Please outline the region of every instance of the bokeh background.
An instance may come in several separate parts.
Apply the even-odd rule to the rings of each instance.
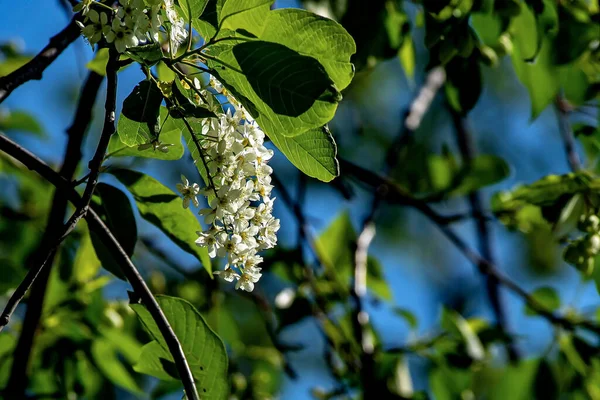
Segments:
[[[459,308],[464,315],[493,319],[482,278],[471,265],[426,218],[407,208],[384,206],[376,216],[377,232],[369,253],[379,260],[392,293],[392,302],[376,301],[370,294],[366,307],[385,347],[399,346],[437,330],[441,305]],[[486,206],[492,193],[551,174],[565,173],[569,170],[558,128],[556,110],[550,106],[532,122],[529,93],[518,80],[509,57],[504,57],[496,67],[483,67],[483,91],[477,104],[469,115],[469,121],[479,152],[501,157],[511,169],[506,179],[483,189]],[[425,80],[428,52],[424,45],[424,28],[417,23],[418,6],[405,1],[415,52],[414,74],[408,74],[397,56],[393,56],[360,70],[346,92],[330,128],[339,147],[339,156],[376,171],[383,166],[383,155],[401,128],[405,112]],[[0,112],[21,110],[30,113],[40,125],[40,133],[11,130],[10,136],[54,166],[60,164],[66,139],[65,130],[71,122],[79,90],[86,75],[86,63],[93,58],[93,50],[80,38],[45,71],[43,80],[29,82],[16,90],[2,106]],[[557,290],[565,307],[573,307],[592,315],[599,304],[594,283],[583,282],[578,272],[562,262],[560,249],[549,233],[527,235],[510,231],[495,220],[490,225],[497,266],[529,292],[540,286],[551,286]],[[372,194],[357,186],[352,186],[352,195],[346,198],[333,186],[305,179],[280,153],[276,153],[272,166],[288,192],[295,196],[300,186],[307,185],[303,208],[313,233],[318,236],[341,212],[348,212],[356,229],[368,212]],[[324,342],[313,319],[309,318],[283,330],[282,337],[285,342],[301,344],[304,349],[289,354],[289,363],[300,376],[296,379],[280,375],[280,398],[310,399],[310,392],[316,385],[330,390],[335,385],[322,358]],[[5,9],[0,17],[0,41],[13,43],[26,53],[34,54],[47,44],[48,38],[63,28],[70,18],[58,1],[26,0]],[[523,302],[502,288],[501,293],[508,318],[507,325],[516,338],[516,346],[525,355],[543,354],[553,339],[551,327],[542,318],[523,315]],[[456,149],[452,122],[442,95],[438,95],[415,135],[415,151],[442,153],[444,148]],[[187,155],[177,162],[149,160],[117,160],[122,164],[147,173],[174,189],[180,175],[195,176],[192,162]],[[156,287],[185,279],[157,257],[141,251],[135,260],[142,272]],[[156,229],[139,219],[140,236],[151,238],[182,270],[193,271],[199,268],[194,258],[184,255]],[[293,215],[283,202],[277,201],[275,215],[281,219],[280,247],[293,249],[298,240],[298,226]],[[130,67],[119,74],[118,105],[144,76],[138,68]],[[427,390],[427,363],[416,357],[408,357],[415,390]],[[90,158],[101,128],[102,102],[98,101],[95,107],[95,117],[87,140],[83,160]],[[272,302],[287,285],[267,275],[257,289]],[[449,214],[468,211],[468,204],[464,198],[455,198],[436,205],[436,211]],[[458,222],[453,226],[474,248],[478,245],[473,221]],[[128,284],[115,280],[105,288],[106,297],[125,300]],[[409,310],[418,319],[418,327],[413,329],[393,311],[397,308]],[[10,200],[16,182],[0,177],[0,195]],[[591,108],[587,112],[572,116],[573,122],[597,119],[597,109]],[[275,7],[304,7],[308,5],[295,1],[275,1]],[[403,165],[410,169],[410,155],[400,161],[398,174],[403,177]],[[371,29],[380,22],[364,20],[364,30]],[[135,398],[118,388],[118,398]],[[257,340],[242,333],[239,340],[252,342]],[[248,335],[261,335],[260,330],[249,330]],[[106,182],[118,185],[114,179],[103,177]]]

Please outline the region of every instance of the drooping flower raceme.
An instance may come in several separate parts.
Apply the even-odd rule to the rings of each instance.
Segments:
[[[231,107],[225,113],[207,89],[201,97],[210,103],[206,105],[217,114],[216,118],[203,119],[201,132],[194,132],[196,143],[208,173],[208,185],[197,191],[184,177],[178,188],[184,199],[185,208],[198,192],[207,197],[209,206],[199,212],[208,228],[198,234],[197,245],[207,248],[211,257],[222,257],[226,259],[225,269],[216,273],[229,282],[236,281],[236,288],[251,292],[262,275],[258,266],[263,259],[258,252],[275,246],[277,241],[276,233],[279,229],[279,220],[272,216],[274,198],[271,198],[271,167],[267,165],[274,152],[264,146],[264,133],[240,103],[224,89],[218,81],[211,77],[210,83],[215,92],[225,95]]]
[[[174,55],[178,48],[186,39],[188,35],[183,18],[178,15],[173,4],[173,0],[119,0],[117,8],[113,9],[108,6],[92,0],[83,0],[74,7],[74,11],[79,11],[84,17],[83,22],[77,22],[82,29],[82,33],[92,46],[97,43],[104,37],[108,43],[113,44],[117,51],[122,53],[128,49],[139,45],[159,41],[161,28],[168,34],[170,50]]]

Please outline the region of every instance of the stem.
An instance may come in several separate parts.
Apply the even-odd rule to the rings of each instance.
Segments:
[[[107,248],[141,300],[148,309],[162,334],[173,358],[179,375],[181,379],[188,398],[192,400],[199,400],[192,374],[180,344],[167,319],[139,272],[110,230],[93,210],[89,209],[84,217],[88,223],[89,228],[95,233]],[[30,169],[35,171],[59,190],[77,207],[81,207],[83,200],[72,187],[70,182],[62,177],[40,159],[28,151],[4,136],[0,134],[0,150],[12,156]]]
[[[571,126],[568,119],[568,109],[570,106],[565,98],[559,95],[555,100],[555,104],[559,125],[559,129],[563,142],[570,169],[575,172],[581,169],[581,162],[575,147],[575,142]]]
[[[0,78],[0,103],[2,103],[12,92],[16,88],[32,79],[41,80],[43,72],[68,46],[79,37],[81,31],[76,22],[80,16],[78,13],[63,30],[49,40],[49,44],[31,60],[26,64],[4,77]]]
[[[116,99],[117,85],[117,64],[119,56],[118,52],[114,49],[110,49],[109,58],[106,69],[107,83],[104,124],[99,142],[95,153],[89,164],[90,171],[84,191],[83,196],[82,206],[77,209],[66,224],[66,229],[58,240],[57,246],[74,230],[77,224],[85,215],[88,212],[93,193],[98,182],[101,166],[104,159],[109,142],[116,129],[115,122]]]

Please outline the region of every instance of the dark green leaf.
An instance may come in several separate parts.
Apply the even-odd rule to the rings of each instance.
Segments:
[[[135,171],[120,169],[111,171],[127,188],[133,196],[142,217],[160,229],[183,250],[197,257],[207,271],[212,274],[210,259],[206,248],[197,246],[194,241],[198,238],[196,232],[202,230],[201,226],[193,212],[189,209],[183,209],[181,198],[152,177]]]
[[[167,152],[160,151],[152,146],[140,150],[139,145],[131,146],[126,146],[118,135],[113,135],[110,140],[107,152],[112,157],[136,156],[140,157],[157,159],[162,160],[178,160],[184,155],[184,148],[181,139],[182,131],[185,127],[182,122],[170,117],[167,108],[161,106],[160,111],[161,129],[156,144],[169,145]],[[151,141],[144,143],[151,144]]]
[[[128,146],[140,145],[148,142],[156,137],[160,127],[159,120],[160,105],[163,99],[161,92],[153,81],[149,80],[144,80],[139,83],[125,100],[123,104],[123,109],[118,121],[117,130],[122,143]]]
[[[97,185],[96,190],[97,195],[92,199],[92,207],[113,233],[127,255],[131,257],[133,253],[137,239],[137,230],[136,223],[129,199],[122,191],[110,185],[101,182]],[[91,238],[96,254],[100,260],[103,267],[121,279],[126,280],[125,276],[118,266],[118,264],[103,243],[95,233],[91,231]]]
[[[207,324],[199,312],[188,302],[182,299],[166,296],[157,296],[157,300],[180,342],[194,376],[198,383],[197,387],[201,395],[211,399],[225,399],[228,393],[227,372],[227,354],[222,341]],[[153,338],[165,352],[159,353],[153,353],[145,352],[146,356],[160,358],[167,361],[173,361],[165,341],[151,315],[142,304],[130,304]],[[165,369],[166,363],[159,361],[165,374],[170,375]],[[157,366],[155,359],[152,365]],[[156,371],[157,367],[151,370]]]
[[[253,41],[236,44],[228,50],[222,51],[218,57],[220,61],[209,61],[209,66],[217,71],[217,74],[225,85],[231,88],[233,93],[243,95],[237,99],[245,103],[244,98],[253,103],[247,107],[251,111],[253,105],[256,109],[255,117],[258,123],[268,135],[275,131],[278,135],[293,136],[323,125],[332,119],[341,96],[337,89],[325,70],[316,59],[302,55],[280,44],[262,41]]]

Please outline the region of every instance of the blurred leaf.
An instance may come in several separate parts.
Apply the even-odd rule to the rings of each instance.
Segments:
[[[531,293],[530,296],[538,303],[546,309],[550,311],[554,311],[560,307],[560,299],[557,293],[554,288],[548,287],[540,287]],[[525,313],[528,315],[537,315],[536,311],[532,309],[529,306],[525,306]]]
[[[404,319],[412,329],[417,329],[418,325],[418,320],[416,316],[411,312],[403,308],[395,307],[394,308],[393,310],[396,315],[398,315]]]
[[[118,358],[114,347],[110,342],[105,339],[97,339],[92,342],[91,351],[94,362],[103,374],[112,382],[116,385],[121,387],[137,395],[142,395],[143,391],[136,382],[129,372]]]
[[[597,190],[600,186],[600,180],[594,178],[584,171],[574,173],[570,173],[563,175],[549,175],[531,184],[519,186],[509,192],[508,191],[497,193],[492,199],[492,208],[495,213],[519,209],[527,205],[546,206],[552,206],[565,196],[569,198],[573,195],[579,193],[585,193]],[[562,206],[558,211],[562,210]]]
[[[445,91],[448,102],[452,108],[463,115],[466,115],[476,104],[481,94],[482,88],[482,79],[480,66],[476,59],[472,57],[466,60],[460,57],[454,59],[446,66],[447,78],[445,85]]]
[[[502,373],[497,383],[489,393],[491,400],[502,400],[506,399],[523,400],[528,400],[533,398],[534,383],[539,366],[539,360],[535,359],[521,360],[517,365],[508,365]]]
[[[0,62],[0,78],[8,75],[19,68],[24,65],[31,60],[32,57],[23,55],[14,55],[16,56],[9,57],[5,59]]]
[[[133,254],[137,240],[137,227],[131,204],[127,196],[119,189],[106,183],[100,182],[96,187],[96,194],[92,200],[92,207],[113,233],[127,255],[131,257]],[[101,262],[103,267],[114,275],[121,279],[126,280],[125,276],[112,256],[110,252],[96,234],[90,231],[91,239],[94,246],[95,252]]]
[[[212,274],[211,264],[207,249],[196,245],[197,231],[203,230],[192,210],[183,208],[181,198],[152,177],[132,170],[119,169],[110,171],[132,194],[142,217],[160,229],[183,250],[197,257],[207,271]]]
[[[4,109],[0,109],[0,131],[8,132],[13,131],[33,133],[36,136],[44,138],[47,137],[42,127],[34,116],[29,113],[24,111]]]
[[[535,17],[527,7],[523,6],[520,15],[512,20],[511,30],[515,38],[515,45],[512,55],[513,65],[519,79],[529,91],[532,106],[531,119],[536,119],[543,110],[547,107],[558,92],[560,82],[558,72],[552,63],[553,49],[550,42],[546,40],[541,41],[539,53],[537,49],[537,44],[531,40],[537,37]],[[532,63],[524,60],[538,53],[536,58]]]
[[[157,296],[158,302],[180,342],[194,376],[198,383],[197,387],[201,395],[213,399],[225,399],[228,393],[227,376],[227,354],[222,341],[206,323],[198,311],[187,301],[173,297],[165,296]],[[144,306],[140,304],[131,304],[131,306],[138,315],[144,325],[154,339],[164,351],[168,353],[168,347],[153,318]],[[158,354],[152,353],[157,358],[168,355],[168,361],[174,362],[169,353]],[[144,353],[147,357],[152,355],[147,349]]]
[[[453,368],[446,366],[439,366],[429,372],[429,384],[433,395],[436,400],[452,400],[462,398],[462,394],[471,387],[472,375],[469,371]]]
[[[93,59],[86,64],[86,67],[90,70],[95,72],[100,75],[105,76],[106,74],[106,67],[108,62],[109,54],[108,48],[100,48],[95,54]]]
[[[100,268],[101,262],[96,255],[89,232],[86,228],[82,233],[82,234],[74,261],[73,274],[73,279],[77,282],[82,283],[86,283],[96,276]]]
[[[481,342],[476,333],[467,321],[459,314],[455,311],[442,308],[441,325],[444,330],[451,332],[453,331],[457,333],[463,338],[466,351],[469,357],[474,360],[479,361],[483,360],[485,356],[485,350]]]

